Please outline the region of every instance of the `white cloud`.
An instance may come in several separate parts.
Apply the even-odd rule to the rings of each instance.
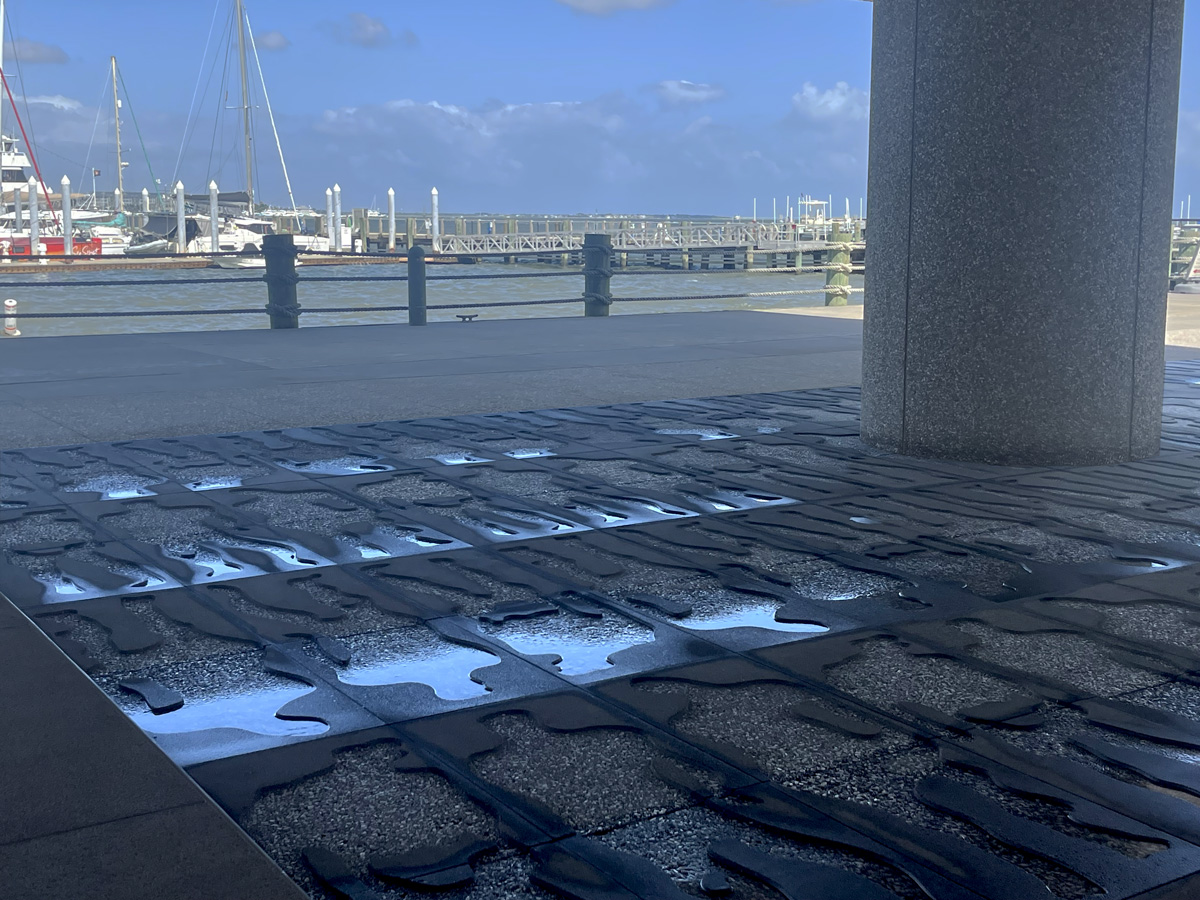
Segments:
[[[655,93],[666,103],[674,105],[710,102],[726,96],[723,88],[717,85],[695,83],[684,80],[665,80],[654,86]]]
[[[676,0],[555,0],[582,13],[605,16],[619,11],[632,10],[640,10],[669,5]]]
[[[839,82],[832,88],[822,91],[816,85],[806,81],[801,91],[792,96],[792,107],[797,114],[812,119],[823,120],[834,119],[851,121],[866,120],[869,114],[869,96],[865,91],[852,87],[847,82]]]
[[[14,41],[6,41],[4,47],[5,60],[10,60],[14,58],[22,64],[62,64],[68,62],[68,56],[62,48],[57,46],[21,38]]]
[[[337,40],[370,49],[392,45],[397,39],[387,24],[378,18],[372,17],[362,12],[350,12],[343,21],[334,24],[333,32]],[[407,29],[399,35],[399,41],[408,46],[417,46],[419,39],[415,33]]]
[[[259,34],[255,36],[256,44],[260,49],[267,51],[281,51],[291,46],[291,41],[281,32],[277,30],[270,30]]]
[[[297,201],[323,208],[325,187],[340,182],[346,207],[381,205],[392,185],[402,212],[425,209],[430,186],[438,185],[448,215],[479,211],[566,212],[584,211],[749,214],[750,200],[757,195],[760,211],[771,196],[807,190],[819,195],[862,196],[866,173],[867,120],[805,116],[789,105],[791,90],[780,97],[780,115],[752,117],[723,105],[683,104],[664,114],[661,100],[650,88],[633,92],[562,98],[554,102],[512,102],[506,97],[468,105],[452,94],[436,98],[399,96],[387,103],[362,103],[352,94],[343,107],[302,114],[277,111],[276,117]],[[94,166],[103,170],[98,187],[112,190],[111,140],[92,139],[97,110],[93,102],[45,93],[29,106],[48,179],[67,173],[74,180]],[[138,109],[140,126],[154,173],[166,184],[180,177],[190,190],[215,178],[225,190],[241,186],[242,169],[228,142],[213,156],[208,139],[190,140],[177,173],[173,169],[187,110]],[[287,198],[269,134],[260,132],[257,187],[264,202],[280,202]],[[154,184],[142,154],[131,151],[125,184],[132,193]],[[195,131],[206,134],[212,123],[206,119]]]
[[[48,106],[58,111],[73,112],[83,109],[80,101],[61,95],[26,96],[25,102],[32,105],[37,105]]]
[[[293,164],[293,180],[306,180],[306,171],[316,171],[315,178],[340,180],[346,195],[381,193],[394,184],[403,204],[425,204],[430,185],[437,184],[446,210],[508,210],[587,211],[742,212],[750,198],[805,185],[860,197],[865,180],[866,122],[816,121],[796,115],[736,126],[713,115],[681,117],[662,115],[658,102],[646,102],[645,96],[614,93],[589,99],[542,103],[507,103],[497,100],[478,106],[404,98],[385,103],[327,110],[306,134],[296,134],[293,142],[308,149],[312,165]],[[337,174],[328,174],[320,158],[341,160]]]

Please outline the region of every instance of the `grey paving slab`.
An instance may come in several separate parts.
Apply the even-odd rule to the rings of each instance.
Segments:
[[[17,628],[28,626],[30,621],[10,602],[0,596],[0,629]]]
[[[45,446],[83,441],[104,441],[242,430],[261,427],[256,413],[240,406],[222,392],[189,390],[119,396],[107,395],[48,398],[39,401],[43,416],[50,421],[70,424],[70,440],[55,439],[53,430],[46,429],[47,437],[23,446]],[[17,431],[5,432],[2,443],[5,448],[17,446]]]
[[[1200,352],[1197,348],[1186,346],[1168,345],[1165,349],[1165,356],[1167,361],[1178,361],[1195,359],[1200,357]]]
[[[303,328],[289,332],[264,330],[40,338],[6,343],[0,385],[13,387],[0,437],[0,448],[54,446],[86,440],[103,441],[416,417],[651,400],[856,384],[860,374],[861,325],[854,320],[748,312],[723,312],[586,319],[581,317],[454,324]]]
[[[19,438],[34,441],[26,446],[48,446],[75,443],[85,439],[85,432],[49,417],[43,410],[26,407],[16,402],[0,401],[0,447],[11,447],[17,445],[10,442],[10,437],[14,442]]]
[[[67,380],[84,375],[153,375],[164,372],[193,371],[230,365],[230,359],[211,352],[150,340],[154,335],[104,335],[22,339],[6,343],[3,362],[5,382],[25,382],[45,380]],[[242,368],[254,368],[252,361],[240,364]]]
[[[94,900],[302,900],[306,895],[286,876],[210,802],[198,801],[186,806],[136,816],[0,847],[0,896],[17,900],[48,898],[85,897]]]

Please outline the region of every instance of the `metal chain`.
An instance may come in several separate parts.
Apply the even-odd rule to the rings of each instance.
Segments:
[[[94,280],[84,281],[24,282],[14,282],[0,281],[3,288],[50,288],[87,287],[126,287],[176,285],[262,283],[264,276],[188,279],[151,279],[133,282],[127,281]]]
[[[658,276],[663,275],[672,275],[676,276],[695,273],[702,273],[706,275],[732,274],[743,275],[795,274],[832,272],[844,274],[860,274],[864,271],[863,267],[850,264],[827,264],[829,265],[798,267],[773,267],[757,269],[722,269],[654,269],[647,271],[628,269],[620,269],[613,272],[614,275]]]

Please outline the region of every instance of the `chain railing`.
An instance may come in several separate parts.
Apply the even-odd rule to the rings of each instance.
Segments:
[[[773,298],[824,295],[826,305],[845,305],[850,297],[863,289],[848,285],[848,275],[863,271],[849,262],[850,242],[829,243],[834,261],[824,265],[781,267],[751,270],[758,274],[826,274],[827,284],[823,287],[725,293],[637,296],[612,296],[612,277],[627,275],[676,275],[702,271],[718,275],[731,270],[632,270],[614,267],[613,235],[601,233],[581,234],[584,268],[549,272],[427,275],[427,252],[419,245],[402,254],[388,254],[407,259],[407,275],[299,275],[296,266],[298,256],[310,253],[295,246],[292,234],[265,235],[262,248],[266,271],[260,276],[232,276],[180,279],[158,278],[141,280],[93,279],[53,282],[54,289],[212,284],[217,285],[266,283],[268,299],[265,308],[249,308],[22,312],[20,319],[66,319],[170,317],[269,315],[271,329],[299,328],[301,314],[406,312],[409,325],[425,325],[429,311],[443,311],[583,304],[585,317],[607,317],[613,304]],[[428,282],[558,278],[580,278],[585,279],[582,294],[563,298],[443,304],[427,304]],[[301,283],[406,282],[409,301],[405,304],[340,307],[304,307],[299,303],[297,287]],[[5,301],[5,335],[16,336],[18,315],[16,301]],[[3,281],[4,288],[46,288],[47,281]],[[353,258],[355,254],[325,254]],[[459,316],[468,321],[475,316]]]

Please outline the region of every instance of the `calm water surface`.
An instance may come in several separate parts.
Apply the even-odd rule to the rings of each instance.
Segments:
[[[0,275],[0,294],[18,300],[18,325],[24,336],[268,328],[267,314],[46,319],[19,318],[21,313],[168,310],[262,309],[266,302],[266,287],[262,282],[238,283],[235,279],[261,275],[253,270],[190,269],[105,272]],[[478,313],[480,319],[582,316],[583,275],[572,277],[428,282],[428,304],[468,304],[470,309],[429,311],[429,322],[454,321],[456,313]],[[775,274],[763,271],[676,271],[669,274],[650,274],[661,270],[631,270],[613,277],[614,297],[707,295],[822,288],[824,275]],[[341,276],[367,277],[407,275],[406,265],[301,266],[299,298],[302,307],[343,308],[407,304],[407,282],[305,283],[304,277]],[[823,294],[799,296],[614,303],[612,315],[721,310],[786,308],[824,305]],[[301,314],[301,327],[404,322],[404,312],[358,312],[333,314]],[[430,265],[429,276],[557,272],[549,265]],[[569,304],[524,307],[494,307],[503,301],[569,299]],[[107,287],[68,287],[74,281],[114,281]],[[196,284],[197,279],[228,278],[229,284]],[[168,278],[178,282],[171,285],[147,285],[143,282]],[[12,282],[38,282],[35,287],[15,287]],[[862,287],[862,276],[851,276],[852,285]],[[862,294],[855,294],[850,302],[862,303]]]

